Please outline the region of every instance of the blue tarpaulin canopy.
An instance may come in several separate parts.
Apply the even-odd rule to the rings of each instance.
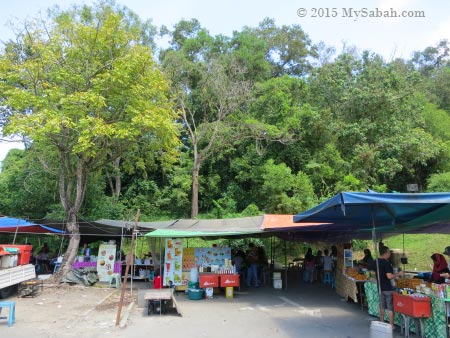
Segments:
[[[62,234],[65,232],[60,230],[56,229],[40,224],[38,224],[21,219],[8,217],[0,217],[0,232],[3,233],[49,233]]]
[[[436,233],[441,226],[443,233],[447,233],[450,226],[450,193],[374,193],[342,192],[313,208],[294,216],[294,222],[299,224],[299,228],[291,227],[290,232],[304,232],[305,236],[320,238],[324,236],[328,238],[338,236],[358,238],[368,237],[369,233],[374,230],[380,233],[390,233],[425,232],[429,226]],[[314,226],[303,226],[302,223],[312,223],[322,223]]]

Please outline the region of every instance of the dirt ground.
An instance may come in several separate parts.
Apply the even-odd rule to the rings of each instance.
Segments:
[[[91,287],[61,285],[56,287],[44,286],[43,293],[34,298],[19,298],[15,296],[8,299],[16,302],[16,323],[8,328],[6,320],[0,320],[0,337],[16,338],[23,337],[80,337],[84,338],[105,337],[182,337],[186,338],[209,337],[240,337],[253,338],[268,337],[285,338],[289,337],[336,338],[368,338],[371,320],[377,320],[356,304],[347,302],[336,295],[332,289],[319,283],[311,285],[291,283],[288,290],[276,290],[269,286],[259,288],[243,289],[235,294],[233,299],[226,299],[223,294],[215,295],[214,299],[189,300],[187,295],[180,293],[176,297],[182,317],[173,309],[166,315],[147,315],[147,309],[138,307],[136,287],[149,288],[149,284],[135,283],[132,297],[127,291],[121,317],[127,318],[125,328],[116,327],[115,322],[120,294],[119,290],[100,285]],[[127,306],[135,300],[135,307]]]

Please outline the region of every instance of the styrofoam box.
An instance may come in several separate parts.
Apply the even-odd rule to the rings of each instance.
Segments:
[[[393,336],[392,328],[390,324],[378,321],[373,321],[371,322],[370,333],[370,338],[392,338]]]
[[[3,268],[9,268],[14,266],[14,259],[13,255],[3,255],[0,260],[2,269]],[[15,256],[17,256],[16,254]]]
[[[273,278],[276,279],[280,279],[281,277],[281,272],[273,272]]]
[[[276,289],[282,289],[282,280],[280,279],[274,279],[273,282],[273,287]]]

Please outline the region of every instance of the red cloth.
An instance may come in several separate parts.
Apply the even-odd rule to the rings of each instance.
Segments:
[[[434,261],[432,276],[434,282],[440,278],[440,273],[444,272],[448,269],[448,265],[444,256],[438,253],[435,253],[431,256]]]

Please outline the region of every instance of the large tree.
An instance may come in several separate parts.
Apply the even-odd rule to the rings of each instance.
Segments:
[[[244,111],[246,102],[250,98],[251,88],[251,82],[246,77],[246,67],[232,54],[224,53],[227,49],[227,44],[220,36],[213,38],[205,29],[201,28],[197,20],[186,21],[182,20],[176,25],[174,30],[171,34],[172,39],[170,48],[162,52],[161,56],[164,69],[172,83],[172,89],[176,98],[177,106],[181,112],[182,124],[187,135],[186,145],[191,148],[193,158],[192,175],[191,218],[197,218],[199,211],[199,177],[201,167],[205,160],[215,153],[218,147],[222,147],[228,139],[220,136],[226,135],[227,123],[233,114]]]
[[[67,228],[70,233],[70,242],[58,277],[66,273],[71,267],[77,253],[80,237],[77,217],[84,201],[88,179],[92,173],[98,172],[108,163],[113,163],[144,139],[151,139],[159,143],[159,154],[175,155],[177,141],[176,114],[172,108],[167,81],[155,63],[149,45],[152,31],[147,23],[142,23],[137,16],[125,8],[120,8],[112,2],[100,2],[92,6],[75,7],[66,11],[56,9],[51,12],[49,21],[38,20],[26,23],[14,41],[8,42],[0,59],[0,99],[7,115],[7,122],[3,132],[8,135],[16,134],[25,135],[33,141],[32,147],[40,153],[40,163],[49,171],[57,176],[60,200],[67,216]]]

